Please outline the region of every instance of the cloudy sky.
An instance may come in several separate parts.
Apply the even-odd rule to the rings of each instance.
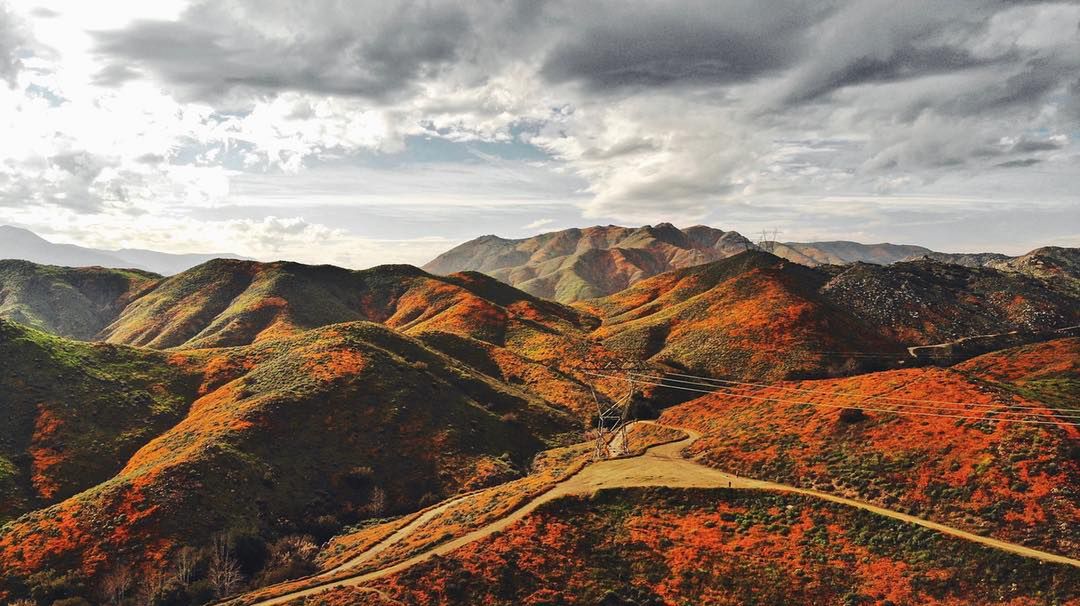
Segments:
[[[127,0],[0,0],[0,222],[30,228],[50,240],[102,247],[143,247],[174,252],[215,251],[362,267],[384,262],[423,262],[452,245],[486,232],[517,238],[552,229],[595,224],[702,223],[750,234],[777,227],[783,240],[844,239],[916,243],[947,251],[1021,252],[1042,244],[1080,245],[1080,2],[918,0],[658,2],[529,0],[407,1],[217,0],[206,2]]]

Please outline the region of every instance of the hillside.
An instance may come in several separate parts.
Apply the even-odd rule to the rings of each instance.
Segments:
[[[152,287],[159,276],[139,271],[106,269],[98,267],[74,268],[39,265],[25,261],[11,260],[0,260],[0,317],[45,330],[54,334],[85,340],[91,339],[118,316],[127,304]]]
[[[1009,271],[1029,275],[1047,280],[1052,284],[1075,295],[1080,293],[1080,248],[1050,247],[1041,247],[1021,256],[989,263],[988,266],[1005,271]]]
[[[303,331],[342,322],[374,321],[415,337],[431,334],[430,343],[448,355],[468,358],[497,381],[508,381],[578,411],[593,407],[591,394],[573,370],[583,359],[603,363],[616,355],[588,336],[600,320],[569,307],[537,298],[482,274],[470,272],[436,277],[411,266],[384,266],[362,271],[284,262],[270,263],[217,259],[172,277],[159,279],[133,271],[55,268],[18,261],[0,262],[0,267],[10,268],[0,289],[8,303],[0,316],[18,320],[44,318],[33,323],[61,335],[143,347],[187,349],[244,345],[295,336]],[[98,281],[114,288],[104,296],[92,289],[103,290]],[[86,300],[92,296],[102,300],[96,307]],[[607,382],[600,381],[600,392],[608,392]],[[83,297],[76,285],[89,293]]]
[[[1080,555],[1080,531],[1068,521],[1080,516],[1080,432],[1075,426],[1055,425],[1053,419],[1076,420],[1080,413],[1075,399],[1080,339],[1068,339],[989,354],[949,369],[927,368],[887,371],[843,379],[779,383],[768,386],[729,387],[664,412],[660,421],[701,431],[706,435],[691,447],[691,455],[707,464],[742,475],[832,492],[951,524],[961,528],[1074,556]],[[1038,419],[1041,423],[998,423],[982,420],[991,417]],[[841,414],[844,408],[863,410],[859,413]]]
[[[903,361],[914,362],[903,347],[940,343],[961,337],[1010,331],[1041,332],[1080,324],[1080,298],[1035,277],[987,268],[970,268],[924,260],[883,266],[859,263],[847,266],[806,267],[760,251],[747,251],[717,262],[661,274],[608,297],[579,302],[575,306],[602,319],[602,325],[593,333],[604,345],[632,359],[645,359],[696,374],[763,379],[819,377],[887,368]]]
[[[403,331],[420,332],[426,329],[451,329],[501,346],[514,336],[512,331],[527,324],[549,330],[588,328],[595,321],[568,307],[537,299],[479,274],[436,277],[410,266],[383,266],[359,272],[332,266],[309,266],[290,262],[264,263],[245,261],[215,260],[164,280],[151,291],[127,307],[101,335],[105,340],[160,348],[181,347],[208,347],[241,345],[294,334],[300,331],[334,323],[363,320],[382,323]]]
[[[594,333],[605,345],[633,359],[646,359],[692,373],[720,376],[772,378],[842,373],[879,366],[883,360],[838,356],[834,352],[863,351],[892,352],[901,358],[902,348],[865,323],[819,296],[817,291],[826,281],[828,275],[760,251],[749,251],[721,261],[662,274],[609,297],[579,303],[582,308],[604,319],[601,327]]]
[[[758,247],[734,230],[726,232],[702,225],[682,229],[663,223],[658,225],[630,228],[611,225],[551,232],[524,239],[506,239],[491,235],[480,237],[451,249],[425,265],[423,269],[439,275],[467,270],[483,272],[534,295],[567,303],[614,294],[650,277],[673,270],[716,261]],[[839,265],[857,262],[887,264],[935,253],[924,247],[888,244],[864,244],[848,241],[771,243],[772,253],[805,266]]]
[[[771,252],[776,255],[807,266],[828,265],[840,265],[859,262],[885,265],[912,258],[935,253],[925,247],[909,245],[898,245],[885,243],[877,244],[864,244],[848,241],[828,241],[803,243],[793,242],[776,243]]]
[[[1080,574],[1073,567],[1039,563],[848,507],[796,495],[719,490],[653,489],[606,490],[589,497],[567,497],[548,503],[499,534],[465,546],[444,557],[434,558],[363,587],[330,589],[316,599],[323,605],[408,603],[425,606],[469,604],[510,605],[574,604],[614,606],[684,604],[974,604],[1046,605],[1076,601]]]
[[[1036,331],[1080,325],[1080,295],[1058,287],[1052,282],[1024,274],[987,268],[972,268],[924,259],[885,266],[857,264],[848,267],[820,288],[824,297],[837,305],[842,306],[864,321],[880,327],[888,335],[911,346],[944,342],[963,337],[1014,330]]]
[[[106,344],[86,344],[62,339],[0,319],[0,415],[6,421],[0,425],[0,522],[28,510],[59,501],[114,476],[136,450],[183,418],[198,386],[194,376],[169,363],[167,354]]]
[[[18,259],[40,264],[73,267],[99,266],[108,268],[137,269],[165,275],[175,274],[215,258],[241,258],[228,253],[202,254],[173,254],[141,249],[102,250],[66,244],[56,244],[41,237],[28,230],[0,224],[0,259]]]
[[[91,588],[109,571],[126,564],[144,574],[158,570],[184,546],[206,547],[214,535],[224,531],[265,543],[290,534],[312,534],[321,541],[346,525],[372,516],[407,512],[467,487],[477,487],[512,478],[526,468],[533,454],[578,425],[578,419],[550,407],[542,400],[485,377],[407,337],[376,324],[357,322],[308,331],[293,338],[238,348],[194,351],[169,355],[169,365],[201,377],[196,399],[183,419],[140,448],[112,478],[70,498],[17,519],[0,529],[0,568],[11,575],[0,588],[1,593],[70,573]]]
[[[602,296],[621,290],[638,281],[676,268],[692,266],[717,260],[745,250],[754,245],[736,232],[726,232],[702,226],[682,230],[665,223],[637,228],[601,226],[552,232],[521,240],[510,240],[492,236],[485,236],[463,244],[443,254],[424,266],[425,270],[439,274],[446,274],[467,270],[483,272],[534,295],[565,302]]]
[[[923,255],[914,255],[910,260],[916,260],[922,257],[945,263],[949,263],[973,267],[987,267],[1009,272],[1024,274],[1048,280],[1054,286],[1074,294],[1080,291],[1080,248],[1074,248],[1049,246],[1039,248],[1022,255],[1013,257],[995,253],[958,254],[952,253],[930,253]]]

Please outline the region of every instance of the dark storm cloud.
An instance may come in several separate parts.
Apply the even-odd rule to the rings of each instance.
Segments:
[[[1014,160],[1000,163],[995,166],[1005,168],[1024,168],[1032,166],[1041,162],[1041,160],[1034,158],[1027,158],[1020,160]]]
[[[441,67],[457,62],[460,44],[471,35],[467,12],[455,6],[429,6],[423,9],[408,2],[380,13],[359,4],[326,4],[305,12],[303,6],[290,7],[285,3],[203,3],[192,8],[179,21],[140,21],[123,30],[96,32],[97,50],[111,61],[96,77],[100,84],[116,85],[147,72],[180,89],[183,96],[205,99],[219,98],[240,87],[262,92],[292,90],[385,99],[408,89],[416,80],[436,77]]]
[[[741,82],[788,67],[794,62],[805,40],[806,27],[823,16],[826,11],[784,2],[769,3],[751,2],[699,3],[687,2],[676,6],[668,4],[640,5],[622,3],[605,5],[604,10],[593,12],[576,21],[577,30],[557,44],[545,59],[541,73],[550,82],[579,81],[594,89],[634,87],[659,87],[681,83],[718,84]]]
[[[529,138],[520,138],[578,173],[604,212],[650,207],[704,209],[704,201],[774,189],[826,188],[844,184],[892,193],[959,170],[1002,174],[1040,163],[1044,172],[1062,163],[1080,114],[1080,33],[1075,2],[1009,2],[990,0],[810,0],[646,1],[417,0],[413,2],[262,0],[202,0],[173,21],[141,21],[119,30],[94,33],[103,65],[97,83],[117,86],[131,79],[153,78],[183,99],[199,99],[226,110],[234,98],[251,105],[285,90],[359,98],[385,111],[392,137],[423,125],[435,136],[460,141],[515,135],[515,125],[536,122]],[[793,137],[838,139],[841,143],[803,154],[795,164],[776,141]],[[316,121],[315,105],[304,102],[288,118]]]
[[[829,74],[821,81],[789,97],[790,102],[811,101],[832,92],[846,87],[875,82],[888,82],[929,75],[952,72],[985,65],[993,62],[975,57],[967,50],[944,46],[925,48],[906,46],[884,57],[869,55],[858,56],[834,72]]]
[[[1018,140],[1012,147],[1010,151],[1017,153],[1028,153],[1044,151],[1051,151],[1060,149],[1064,146],[1064,142],[1059,140],[1053,140],[1047,139],[1041,140],[1025,139]]]

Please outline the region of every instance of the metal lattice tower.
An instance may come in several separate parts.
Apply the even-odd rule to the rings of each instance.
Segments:
[[[636,386],[631,374],[627,372],[626,379],[628,388],[626,394],[616,399],[604,402],[598,397],[594,388],[592,388],[593,399],[596,403],[598,416],[594,456],[597,461],[624,455],[630,451],[629,437],[627,429],[632,420],[632,412],[631,408],[636,390]]]

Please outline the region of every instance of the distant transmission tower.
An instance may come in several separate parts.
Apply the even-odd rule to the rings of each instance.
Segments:
[[[760,238],[757,244],[758,247],[765,252],[774,253],[778,238],[779,233],[780,233],[778,229],[774,228],[770,234],[767,230],[762,229]]]

